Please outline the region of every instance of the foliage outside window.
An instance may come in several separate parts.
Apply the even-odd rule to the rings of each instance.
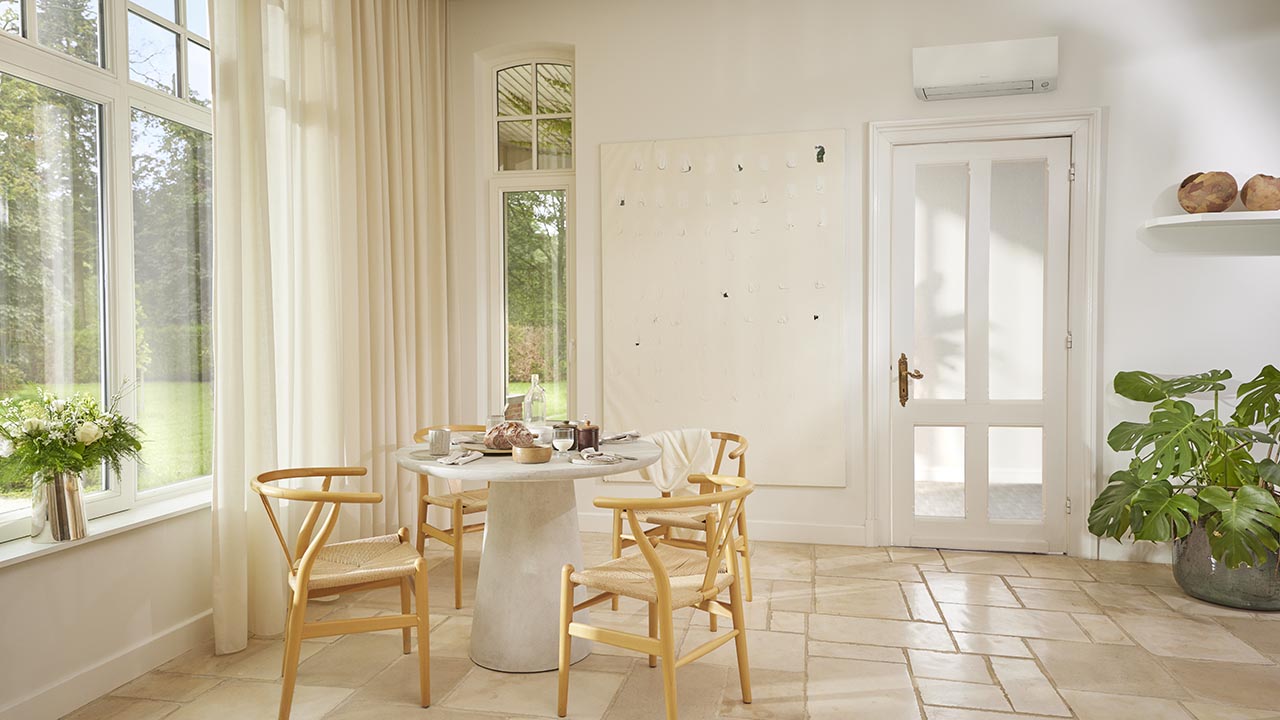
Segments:
[[[572,147],[573,103],[573,68],[564,63],[526,63],[502,69],[497,74],[497,159],[499,171],[528,170],[567,170],[573,167]]]

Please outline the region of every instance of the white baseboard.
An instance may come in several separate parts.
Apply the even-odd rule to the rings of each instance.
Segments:
[[[161,631],[131,647],[41,688],[0,710],[0,720],[34,720],[59,718],[172,659],[213,636],[212,611],[208,610],[176,625]]]
[[[829,525],[761,520],[753,516],[749,521],[749,535],[751,540],[857,546],[866,545],[868,536],[865,526]],[[581,531],[607,533],[611,532],[612,513],[580,512],[579,517]]]
[[[1098,545],[1098,559],[1102,560],[1172,564],[1172,543],[1132,542],[1121,542],[1104,538]]]

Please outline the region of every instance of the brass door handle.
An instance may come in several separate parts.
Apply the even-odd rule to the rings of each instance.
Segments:
[[[901,406],[905,407],[909,399],[909,379],[921,380],[925,375],[919,370],[910,370],[907,356],[903,352],[898,360],[898,387],[899,401]]]

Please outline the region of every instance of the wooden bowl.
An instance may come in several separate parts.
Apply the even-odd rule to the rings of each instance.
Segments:
[[[1280,210],[1280,178],[1258,173],[1246,182],[1240,192],[1240,198],[1247,210],[1254,211],[1271,211]]]
[[[1233,176],[1225,172],[1216,171],[1192,174],[1181,182],[1177,195],[1180,205],[1188,213],[1222,212],[1232,205],[1238,194],[1238,186]]]
[[[553,448],[549,446],[534,445],[526,447],[512,447],[512,456],[515,462],[523,464],[539,464],[549,462],[552,456]]]

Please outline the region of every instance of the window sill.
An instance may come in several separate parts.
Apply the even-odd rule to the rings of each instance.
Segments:
[[[128,510],[94,519],[88,522],[89,535],[82,540],[49,544],[36,543],[27,538],[21,538],[0,544],[0,569],[32,559],[74,548],[135,529],[211,507],[211,489],[206,489],[174,497],[138,505]]]

